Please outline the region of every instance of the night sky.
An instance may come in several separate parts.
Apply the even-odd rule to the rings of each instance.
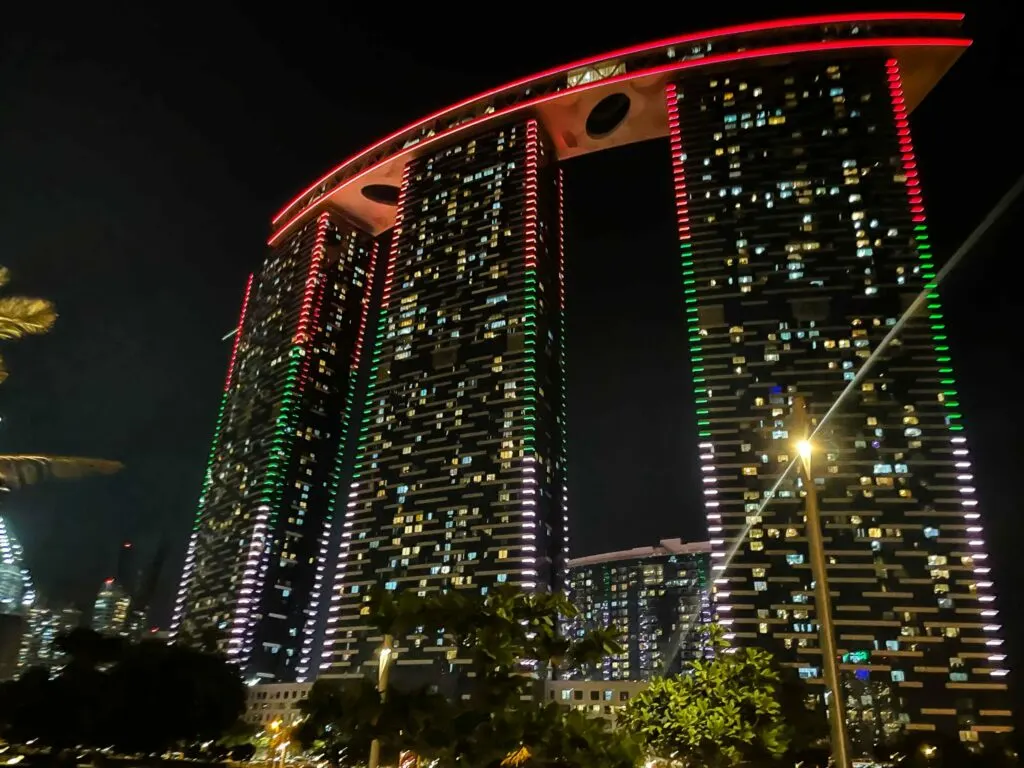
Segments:
[[[677,5],[675,16],[633,5],[628,16],[603,16],[570,3],[563,18],[529,4],[479,5],[464,16],[444,4],[448,18],[427,15],[360,17],[349,3],[274,4],[272,13],[247,5],[204,4],[201,13],[177,11],[177,3],[97,3],[67,9],[5,10],[0,43],[0,262],[13,270],[13,291],[51,297],[62,315],[53,334],[3,346],[12,375],[0,389],[0,451],[91,455],[122,460],[128,468],[116,477],[42,486],[6,496],[3,512],[26,547],[27,562],[45,596],[89,603],[101,579],[113,573],[119,541],[135,540],[143,563],[165,539],[171,553],[159,594],[157,621],[165,623],[198,493],[229,351],[222,337],[235,323],[245,278],[262,260],[270,216],[316,176],[376,138],[455,100],[543,68],[629,44],[755,18]],[[571,522],[574,555],[647,544],[669,537],[704,537],[671,195],[667,141],[657,141],[567,162]],[[1020,201],[944,286],[956,365],[1005,618],[1013,628],[1012,648],[1021,648],[1024,566],[1017,544],[1022,449],[1020,285],[1024,275],[1016,232],[1024,210]],[[948,256],[1024,169],[1024,149],[1013,117],[1023,83],[1019,33],[991,2],[968,18],[967,31],[977,41],[912,118],[937,251]],[[763,14],[872,9],[880,4],[779,3]]]

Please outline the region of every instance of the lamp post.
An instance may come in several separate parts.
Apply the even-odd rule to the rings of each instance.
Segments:
[[[833,762],[836,768],[852,768],[846,724],[845,702],[841,688],[834,631],[831,602],[817,494],[812,470],[814,447],[809,438],[810,434],[806,404],[802,397],[796,395],[793,399],[793,410],[796,433],[801,436],[796,446],[805,480],[805,519],[812,573],[815,583],[815,611],[818,624],[824,671],[827,686],[831,694],[828,710],[830,718]]]
[[[385,701],[390,667],[396,655],[394,650],[393,635],[385,634],[379,653],[378,674],[378,684],[377,688],[381,695],[381,701]],[[380,759],[380,740],[375,738],[371,743],[368,768],[378,768]]]

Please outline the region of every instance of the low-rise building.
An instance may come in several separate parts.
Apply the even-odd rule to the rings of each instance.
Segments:
[[[584,676],[596,680],[644,680],[681,673],[689,661],[707,656],[706,625],[711,616],[709,580],[710,543],[706,542],[686,543],[678,539],[664,539],[658,545],[577,558],[569,561],[570,597],[580,613],[566,630],[573,637],[594,629],[611,629],[617,633],[623,648],[622,653],[610,656]]]
[[[290,726],[302,718],[298,704],[308,696],[313,683],[272,683],[252,685],[248,689],[248,693],[245,720],[261,729],[278,720],[282,727]]]
[[[649,682],[622,680],[594,681],[566,680],[547,680],[544,686],[545,701],[558,703],[567,709],[580,710],[591,716],[600,716],[614,721],[618,712],[628,704],[630,700],[647,688]]]

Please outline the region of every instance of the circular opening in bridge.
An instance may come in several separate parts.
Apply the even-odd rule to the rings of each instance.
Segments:
[[[585,126],[587,135],[593,139],[600,139],[609,135],[619,127],[628,114],[631,104],[631,99],[624,93],[614,93],[604,98],[594,106],[587,118]]]
[[[372,184],[366,186],[361,189],[361,194],[367,199],[376,203],[391,206],[397,206],[399,195],[399,188],[393,185],[379,184]]]

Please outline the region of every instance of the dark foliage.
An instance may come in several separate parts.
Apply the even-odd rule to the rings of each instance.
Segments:
[[[80,746],[103,748],[111,746],[121,753],[150,753],[163,751],[175,745],[217,739],[235,725],[245,708],[245,688],[237,673],[222,657],[187,648],[149,640],[134,646],[117,639],[105,638],[90,630],[78,629],[57,640],[59,646],[67,655],[67,662],[59,673],[52,675],[44,667],[27,670],[19,679],[0,684],[0,728],[5,739],[20,744],[36,738],[39,744],[57,750]]]
[[[627,735],[613,731],[607,722],[536,701],[536,677],[525,673],[533,669],[580,668],[620,649],[610,632],[595,632],[573,642],[560,633],[560,618],[575,616],[574,608],[563,595],[521,593],[513,589],[496,589],[485,595],[455,592],[421,598],[411,591],[396,596],[381,592],[374,594],[369,621],[385,636],[400,640],[413,629],[426,633],[444,632],[468,672],[468,696],[447,697],[426,688],[408,690],[390,687],[384,698],[370,680],[318,681],[301,707],[309,717],[293,734],[303,745],[319,747],[334,765],[357,765],[365,762],[371,741],[380,740],[382,764],[394,764],[401,751],[410,751],[445,768],[465,765],[513,768],[632,768],[639,758],[639,749]]]

